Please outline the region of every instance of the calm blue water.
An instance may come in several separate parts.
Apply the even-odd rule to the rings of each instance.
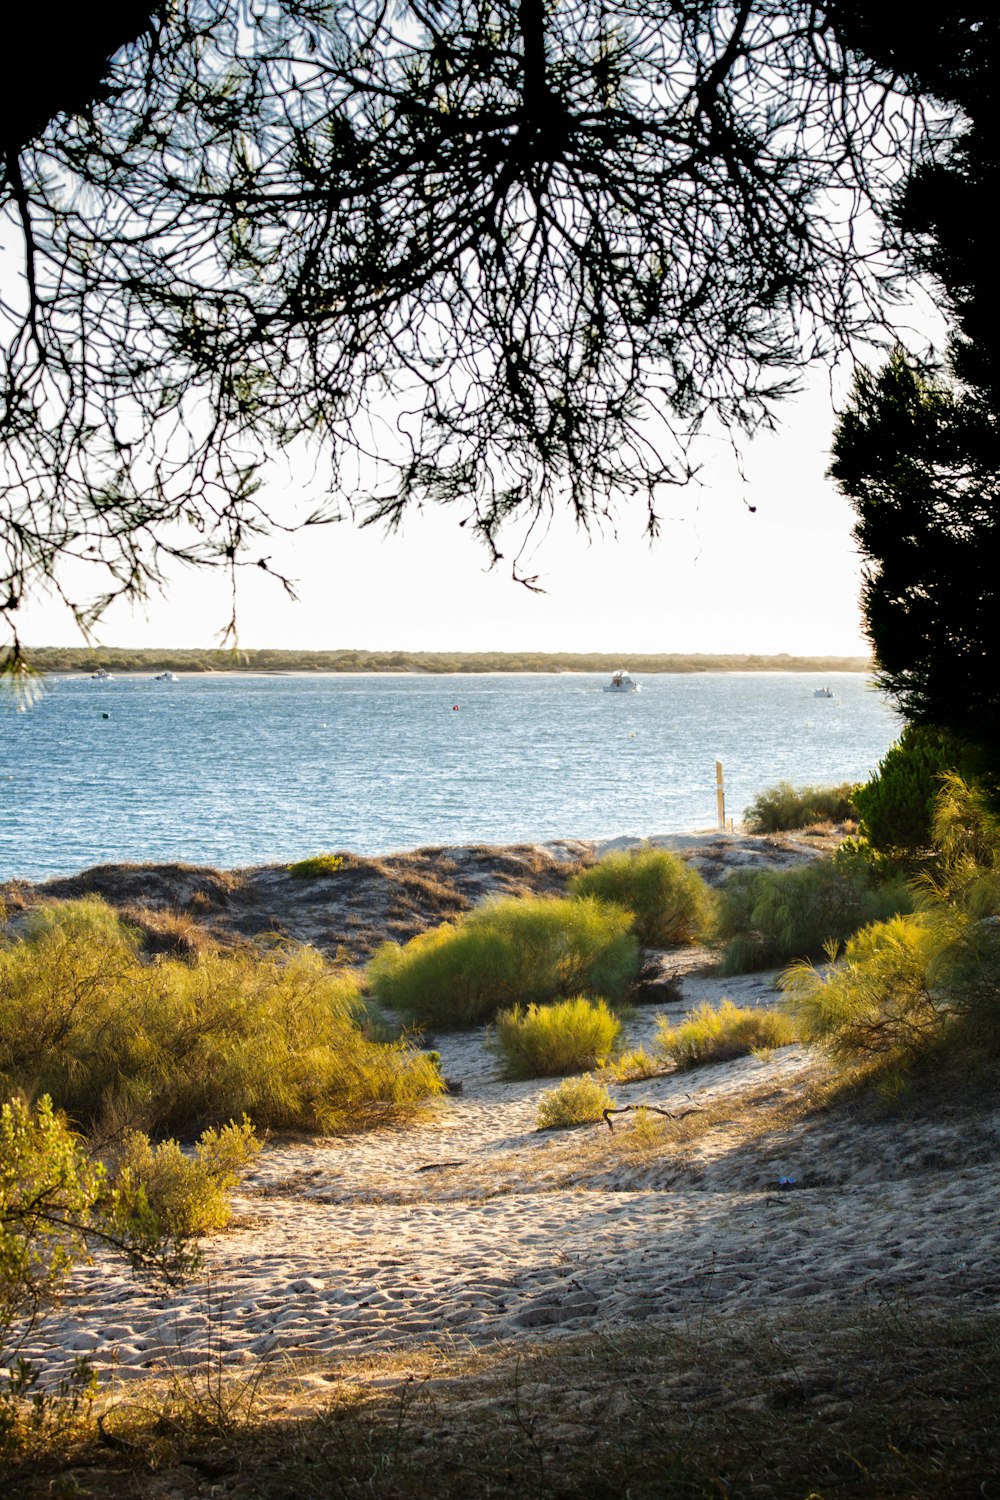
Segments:
[[[618,698],[599,690],[606,678],[594,675],[188,677],[172,684],[143,679],[50,678],[42,700],[30,712],[0,711],[0,877],[38,878],[106,861],[184,860],[227,867],[290,860],[333,848],[373,854],[425,844],[650,834],[710,827],[715,823],[715,759],[724,761],[728,812],[738,818],[755,793],[783,778],[799,784],[865,778],[899,731],[899,720],[861,675],[748,674],[647,676],[641,694]],[[835,701],[815,700],[813,688],[832,686]]]

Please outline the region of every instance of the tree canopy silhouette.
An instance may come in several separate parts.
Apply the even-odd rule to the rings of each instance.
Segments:
[[[859,514],[856,534],[866,561],[862,604],[881,682],[911,721],[948,728],[987,750],[994,767],[1000,767],[1000,674],[995,623],[1000,595],[1000,332],[994,232],[984,207],[1000,192],[1000,132],[991,93],[1000,51],[1000,14],[982,4],[937,17],[931,35],[918,28],[913,38],[889,30],[863,38],[873,54],[909,67],[924,87],[961,107],[963,126],[946,148],[920,161],[902,185],[893,211],[917,264],[933,279],[952,324],[945,367],[923,368],[897,348],[880,372],[860,371],[850,404],[838,424],[831,473]]]
[[[18,23],[53,60],[30,104],[0,108],[4,290],[0,312],[0,610],[13,626],[28,586],[41,580],[61,590],[85,626],[118,594],[142,595],[172,557],[214,565],[268,564],[261,537],[288,518],[262,497],[270,456],[312,446],[317,465],[315,489],[295,521],[320,520],[346,502],[362,520],[397,521],[407,505],[453,501],[497,556],[504,521],[537,519],[565,504],[585,525],[638,498],[653,532],[664,493],[690,478],[686,441],[706,419],[751,430],[793,384],[804,362],[845,344],[877,314],[882,264],[867,217],[920,145],[920,119],[894,62],[871,62],[852,44],[840,15],[794,0],[428,0],[179,0],[156,7],[110,4],[93,27],[63,0]],[[98,563],[103,581],[94,599],[80,603],[68,558]]]
[[[835,432],[831,473],[858,512],[856,535],[866,562],[861,605],[875,655],[878,679],[911,722],[948,728],[973,743],[1000,749],[1000,683],[997,672],[996,621],[1000,597],[1000,482],[995,430],[942,372],[921,371],[903,351],[897,349],[879,372],[859,371],[851,401]]]

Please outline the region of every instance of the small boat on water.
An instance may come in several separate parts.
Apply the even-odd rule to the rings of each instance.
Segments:
[[[91,674],[91,680],[105,681],[112,680],[112,675],[105,667],[100,667]]]
[[[619,669],[613,673],[610,682],[604,685],[602,691],[609,693],[633,693],[641,691],[641,687],[631,676],[627,670]]]
[[[817,699],[826,699],[831,700],[835,698],[834,692],[829,688],[824,686],[814,690],[813,697]]]
[[[179,680],[177,674],[168,670],[155,674],[153,680],[160,682],[175,682]]]

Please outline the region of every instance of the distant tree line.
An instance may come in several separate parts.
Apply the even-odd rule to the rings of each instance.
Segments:
[[[435,674],[505,672],[613,672],[625,664],[637,673],[687,673],[713,671],[867,672],[872,663],[865,657],[725,654],[652,654],[630,655],[599,653],[494,652],[469,653],[342,650],[336,651],[149,649],[44,647],[27,651],[30,664],[42,673],[93,672],[101,668],[113,673],[196,672],[422,672]]]

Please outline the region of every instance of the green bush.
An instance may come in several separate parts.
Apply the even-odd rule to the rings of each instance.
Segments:
[[[288,866],[288,873],[295,878],[304,879],[314,879],[332,876],[342,869],[345,862],[343,856],[329,853],[309,857]]]
[[[582,996],[546,1005],[529,1004],[526,1010],[519,1005],[498,1014],[490,1041],[491,1049],[504,1060],[504,1071],[509,1078],[524,1078],[559,1076],[583,1072],[598,1066],[612,1055],[621,1031],[621,1024],[603,1001],[592,1002]]]
[[[91,1222],[94,1205],[104,1186],[104,1170],[89,1158],[84,1141],[67,1127],[65,1120],[53,1110],[51,1099],[43,1097],[35,1108],[15,1097],[0,1107],[0,1363],[5,1362],[7,1339],[12,1322],[31,1317],[57,1292],[74,1263],[87,1254],[86,1231]]]
[[[642,1046],[626,1050],[602,1066],[602,1075],[618,1083],[639,1081],[664,1074],[664,1067],[662,1060],[655,1057]]]
[[[225,1227],[230,1216],[229,1194],[262,1148],[249,1121],[245,1119],[238,1125],[232,1122],[220,1130],[205,1130],[192,1153],[185,1153],[174,1139],[154,1145],[142,1132],[126,1131],[117,1154],[112,1175],[113,1217],[129,1237],[141,1230],[144,1241],[179,1246]]]
[[[574,877],[569,884],[571,894],[614,903],[633,913],[637,935],[643,946],[659,948],[697,941],[704,933],[711,919],[714,904],[712,893],[699,873],[674,853],[656,847],[609,853],[593,866]]]
[[[930,821],[936,857],[932,874],[915,883],[919,909],[916,915],[870,926],[851,939],[838,961],[819,972],[810,965],[794,965],[782,979],[788,1005],[806,1037],[822,1043],[841,1058],[879,1063],[885,1070],[908,1073],[917,1065],[958,1066],[963,1076],[1000,1060],[1000,823],[984,790],[946,772]]]
[[[622,908],[588,899],[527,898],[494,900],[457,919],[415,937],[404,946],[388,942],[377,951],[368,968],[368,981],[376,998],[417,1022],[440,1026],[468,1026],[494,1017],[499,1010],[520,1004],[539,1003],[580,994],[606,998],[611,1004],[624,998],[638,971],[638,943],[631,931],[631,915]]]
[[[566,1079],[554,1089],[541,1097],[537,1117],[538,1130],[568,1127],[601,1119],[604,1109],[615,1108],[615,1101],[605,1086],[591,1075]]]
[[[758,794],[744,812],[744,821],[749,832],[759,834],[801,829],[822,822],[842,823],[859,818],[859,811],[854,801],[855,783],[844,783],[838,786],[809,786],[797,788],[786,780]]]
[[[208,952],[192,963],[165,957],[151,963],[140,959],[138,938],[100,900],[91,898],[42,909],[30,916],[21,935],[0,948],[0,1091],[49,1093],[56,1105],[82,1124],[133,1125],[155,1134],[193,1135],[244,1115],[259,1127],[316,1130],[355,1128],[406,1115],[444,1087],[437,1068],[406,1043],[382,1045],[365,1036],[358,978],[331,969],[314,949]]]
[[[961,880],[969,872],[975,870],[981,873],[1000,869],[1000,818],[984,788],[966,781],[955,772],[944,772],[941,778],[941,788],[933,808],[931,823],[932,843],[949,881]]]
[[[681,1069],[732,1059],[754,1052],[788,1045],[797,1040],[796,1028],[789,1016],[779,1011],[737,1007],[729,1000],[723,1000],[718,1008],[706,1002],[688,1014],[676,1028],[663,1017],[659,1022],[655,1046],[658,1053]]]
[[[736,870],[721,889],[714,935],[723,945],[721,972],[731,975],[780,964],[790,959],[820,956],[829,942],[842,942],[867,923],[912,910],[913,898],[902,878],[882,882],[864,861],[856,860],[844,866],[835,860],[823,859],[786,871]]]
[[[971,752],[950,731],[908,723],[897,742],[890,747],[870,781],[856,789],[855,801],[860,814],[862,834],[876,850],[909,855],[928,848],[931,844],[933,812],[946,772],[967,770]]]
[[[260,1148],[249,1122],[204,1133],[193,1154],[184,1154],[173,1140],[155,1148],[141,1133],[128,1132],[111,1167],[96,1159],[86,1140],[71,1129],[46,1095],[34,1107],[17,1097],[0,1106],[0,1364],[17,1355],[8,1345],[13,1329],[25,1326],[56,1295],[75,1264],[88,1258],[92,1243],[102,1242],[125,1254],[134,1266],[174,1280],[198,1266],[197,1238],[226,1224],[229,1214],[228,1193]],[[0,1430],[14,1410],[0,1403]]]
[[[849,940],[839,961],[819,970],[803,962],[790,967],[782,977],[786,1007],[797,1024],[803,1039],[822,1043],[835,1054],[846,1059],[881,1057],[909,1061],[928,1048],[939,1035],[943,1009],[928,987],[928,970],[934,947],[934,934],[923,914],[897,917],[865,928]]]

